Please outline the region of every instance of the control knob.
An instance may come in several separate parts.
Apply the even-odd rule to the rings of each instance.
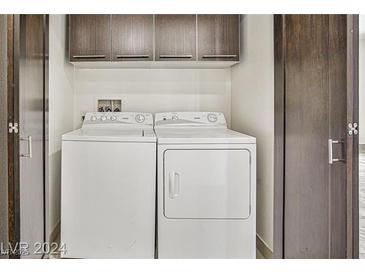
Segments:
[[[209,122],[213,122],[211,123],[217,122],[218,119],[216,114],[212,113],[208,114],[207,118]]]
[[[137,123],[141,123],[145,121],[145,116],[142,114],[138,114],[135,116],[135,120]]]

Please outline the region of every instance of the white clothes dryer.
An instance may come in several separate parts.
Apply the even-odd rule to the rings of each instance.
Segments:
[[[174,112],[172,113],[156,113],[155,118],[155,130],[157,138],[157,159],[158,169],[157,190],[158,202],[157,206],[158,230],[158,258],[256,258],[256,138],[228,129],[223,113],[195,112]]]

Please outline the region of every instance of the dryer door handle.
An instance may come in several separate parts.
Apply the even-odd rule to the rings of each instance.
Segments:
[[[179,197],[180,191],[180,177],[179,173],[175,172],[176,171],[171,171],[169,174],[169,198],[171,199],[175,199],[178,195]]]

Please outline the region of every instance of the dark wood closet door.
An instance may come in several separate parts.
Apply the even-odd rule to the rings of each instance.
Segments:
[[[189,61],[196,60],[196,15],[155,15],[155,38],[156,54],[155,59],[159,61]]]
[[[112,15],[112,60],[117,61],[142,61],[153,60],[153,15]]]
[[[198,60],[205,61],[213,61],[217,60],[232,61],[239,61],[239,15],[198,15],[197,19],[198,29]]]
[[[75,62],[82,61],[105,61],[110,60],[111,46],[111,42],[110,23],[111,15],[69,15],[69,34],[70,39],[69,44],[70,56],[70,60]]]
[[[329,116],[329,83],[328,16],[317,15],[311,16],[295,16],[287,15],[286,20],[286,94],[286,115],[285,174],[285,258],[329,258],[329,239],[328,231],[330,226],[329,213],[329,175],[328,152]]]
[[[20,15],[20,37],[19,41],[20,45],[19,72],[19,184],[20,226],[20,241],[25,242],[29,244],[29,255],[23,254],[22,258],[38,258],[42,257],[42,253],[35,253],[36,243],[43,243],[45,240],[45,184],[45,170],[44,147],[45,143],[44,132],[44,99],[45,87],[44,76],[45,54],[44,49],[45,43],[45,16],[41,15]]]
[[[328,15],[329,49],[328,53],[329,81],[328,87],[329,93],[329,140],[344,142],[339,144],[333,143],[333,158],[343,159],[343,162],[335,162],[329,165],[329,256],[331,258],[346,258],[347,254],[347,182],[347,166],[346,162],[347,140],[347,56],[347,20],[346,15]]]
[[[347,68],[347,15],[285,15],[282,23],[285,63],[276,62],[285,67],[283,102],[284,114],[284,196],[283,258],[347,258],[347,244],[349,232],[347,228],[348,222],[347,207],[347,171],[352,168],[346,160],[347,154],[347,140],[354,137],[348,135]],[[277,76],[281,75],[278,67]]]
[[[8,205],[8,162],[7,164],[8,156],[7,152],[8,150],[8,135],[7,98],[7,43],[1,42],[0,45],[0,108],[0,176],[0,242],[7,246],[8,242]],[[8,41],[7,40],[7,15],[1,14],[0,17],[0,41]],[[9,257],[0,253],[0,259]]]

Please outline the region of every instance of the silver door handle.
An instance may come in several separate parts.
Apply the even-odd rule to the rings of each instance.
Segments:
[[[193,57],[192,54],[188,54],[174,55],[172,55],[162,54],[158,56],[161,58],[191,58]]]
[[[29,136],[26,138],[20,138],[21,141],[28,141],[28,153],[26,154],[20,154],[20,157],[31,158],[32,158],[32,138],[33,137]]]
[[[102,58],[106,58],[106,55],[98,54],[92,54],[90,55],[73,55],[73,58],[78,59],[89,59]]]
[[[342,140],[335,140],[329,139],[328,142],[328,150],[329,164],[332,164],[336,162],[344,162],[344,159],[342,158],[333,158],[333,144],[344,144],[344,141]]]
[[[151,57],[147,54],[119,54],[114,56],[117,58],[147,58]]]
[[[206,58],[236,58],[237,56],[238,55],[226,54],[213,54],[209,55],[204,55],[201,57]]]

